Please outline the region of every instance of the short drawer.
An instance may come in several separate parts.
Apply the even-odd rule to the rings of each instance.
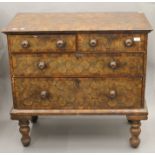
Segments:
[[[18,54],[12,55],[13,75],[13,76],[20,77],[36,77],[34,76],[41,77],[51,77],[58,76],[56,77],[64,76],[62,77],[69,76],[77,76],[81,77],[86,76],[94,76],[115,75],[121,75],[142,76],[144,71],[144,63],[143,61],[144,57],[143,53],[138,53],[130,54],[132,53],[110,54],[79,54],[75,53],[77,54],[32,54],[34,55],[26,54]]]
[[[10,35],[8,36],[8,40],[9,50],[12,52],[66,52],[64,51],[70,52],[74,52],[76,49],[76,39],[75,35],[69,35],[69,34],[64,35],[66,34],[62,35]]]
[[[142,83],[143,83],[141,78],[134,79],[126,78],[32,78],[34,79],[28,78],[14,78],[14,103],[15,108],[20,109],[117,109],[134,108],[138,108],[142,107]]]
[[[146,41],[145,41],[147,36],[144,34],[106,34],[93,34],[95,33],[85,34],[83,33],[78,35],[78,50],[82,52],[119,52],[121,51],[130,52],[145,51],[146,49]]]

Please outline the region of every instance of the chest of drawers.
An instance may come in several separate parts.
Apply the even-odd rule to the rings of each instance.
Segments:
[[[146,59],[147,51],[147,41],[148,33],[152,30],[150,25],[145,17],[142,13],[19,13],[4,30],[3,32],[7,34],[8,45],[10,65],[10,74],[12,83],[13,105],[11,112],[11,118],[15,120],[19,120],[20,131],[22,135],[21,140],[24,146],[28,146],[30,142],[29,127],[29,121],[36,122],[39,115],[125,115],[131,124],[131,134],[130,143],[132,147],[137,147],[140,142],[139,136],[140,132],[140,120],[146,120],[148,114],[144,100],[145,92]]]

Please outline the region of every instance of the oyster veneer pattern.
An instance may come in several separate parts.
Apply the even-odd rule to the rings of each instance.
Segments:
[[[88,54],[79,53],[75,54],[37,54],[33,55],[27,54],[13,55],[12,57],[13,75],[18,77],[36,77],[34,76],[40,77],[69,76],[79,77],[84,76],[90,77],[94,76],[115,75],[141,76],[143,76],[144,70],[144,56],[142,53],[130,54],[132,53],[125,54],[127,53],[119,54]],[[44,66],[42,68],[38,67],[41,62]],[[115,66],[112,66],[113,62]]]
[[[78,109],[99,109],[122,108],[140,108],[142,105],[141,94],[142,96],[142,79],[138,78],[137,79],[123,78],[65,78],[51,78],[53,79],[45,78],[40,79],[36,78],[32,79],[28,78],[29,79],[21,78],[17,78],[14,80],[15,88],[15,99],[16,107],[14,108],[21,109]],[[44,98],[40,95],[42,91],[47,91],[47,96]],[[115,91],[115,96],[111,98],[111,91]]]
[[[2,32],[7,34],[9,54],[10,69],[10,73],[12,85],[13,105],[11,112],[11,119],[15,120],[19,120],[20,132],[22,136],[21,140],[24,146],[28,146],[31,140],[29,132],[30,132],[29,122],[36,123],[39,115],[118,115],[125,115],[131,124],[131,137],[129,141],[132,147],[138,147],[140,141],[139,137],[140,131],[140,121],[147,119],[148,112],[145,102],[145,82],[147,54],[147,44],[148,34],[152,29],[144,14],[140,13],[19,13]]]

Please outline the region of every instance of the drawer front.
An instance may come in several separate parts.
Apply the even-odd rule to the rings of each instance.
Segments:
[[[14,99],[15,108],[20,109],[114,109],[121,108],[119,109],[130,108],[140,108],[142,104],[142,79],[116,78],[85,78],[32,78],[34,79],[28,78],[14,78]]]
[[[120,54],[50,54],[44,55],[46,54],[32,55],[24,55],[18,54],[12,55],[13,69],[13,75],[18,77],[22,76],[33,77],[37,76],[38,77],[50,77],[57,76],[57,77],[61,76],[65,77],[66,76],[79,76],[77,77],[84,76],[93,76],[114,75],[128,75],[135,76],[135,75],[139,76],[143,75],[143,69],[144,71],[143,62],[143,53],[137,53],[133,54],[129,53],[128,54],[124,53]]]
[[[146,49],[145,45],[146,35],[144,34],[79,34],[78,37],[78,50],[82,52],[114,52],[121,51],[130,52],[145,51]]]
[[[9,48],[11,52],[63,52],[68,51],[66,52],[71,52],[76,50],[76,39],[75,35],[9,35],[8,38]]]

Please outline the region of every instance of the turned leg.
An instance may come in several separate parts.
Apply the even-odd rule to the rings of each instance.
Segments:
[[[140,126],[141,124],[139,120],[134,120],[132,121],[131,122],[131,126],[130,131],[131,133],[130,144],[133,148],[137,148],[140,143],[140,141],[139,136],[141,131]]]
[[[19,126],[20,126],[19,130],[22,136],[21,141],[24,146],[28,146],[30,143],[31,139],[29,135],[30,129],[29,124],[29,120],[26,120],[22,119],[24,120],[19,120]]]
[[[31,121],[33,123],[37,123],[38,117],[39,116],[32,116]]]

